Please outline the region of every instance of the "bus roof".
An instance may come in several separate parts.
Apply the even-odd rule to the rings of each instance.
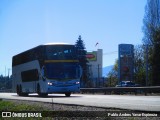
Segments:
[[[66,43],[62,43],[58,42],[60,43],[56,42],[58,43],[47,43],[43,45],[71,45],[73,44]]]
[[[40,45],[37,46],[22,52],[15,55],[13,57],[24,53],[36,48],[44,46],[53,45],[72,45],[74,44],[65,43],[61,43],[63,42],[59,43],[58,42],[56,43],[48,43]]]

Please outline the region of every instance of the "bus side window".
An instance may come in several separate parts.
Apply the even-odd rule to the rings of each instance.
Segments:
[[[23,82],[25,82],[38,81],[39,79],[38,70],[36,69],[30,69],[32,70],[22,71],[21,73],[21,77]]]

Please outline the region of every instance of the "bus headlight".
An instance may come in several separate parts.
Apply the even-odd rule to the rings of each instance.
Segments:
[[[75,84],[80,84],[80,82],[76,82]]]
[[[54,83],[48,82],[48,85],[52,86],[53,84]]]

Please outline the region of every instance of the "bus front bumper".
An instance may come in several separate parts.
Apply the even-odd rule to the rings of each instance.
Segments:
[[[60,93],[73,92],[80,92],[80,85],[78,84],[79,85],[65,86],[48,86],[48,93]]]

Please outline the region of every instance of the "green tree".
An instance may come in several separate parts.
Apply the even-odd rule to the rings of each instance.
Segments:
[[[141,85],[145,86],[145,64],[144,53],[145,51],[144,46],[140,45],[136,45],[138,46],[135,46],[134,53],[134,78],[135,82]]]
[[[160,61],[159,63],[160,57],[160,0],[148,0],[146,6],[145,11],[145,15],[143,20],[144,22],[143,30],[144,34],[143,42],[146,46],[146,44],[151,46],[153,47],[149,47],[150,54],[149,55],[149,66],[151,71],[152,81],[151,85],[160,85]]]
[[[12,87],[12,74],[10,77],[6,76],[0,75],[0,89],[3,89],[1,88],[6,89],[11,89]]]
[[[108,82],[107,83],[108,85],[106,86],[115,87],[118,83],[118,60],[116,60],[114,66],[110,72],[108,73],[107,78]]]
[[[81,38],[80,34],[78,38],[78,39],[75,44],[75,46],[77,49],[78,57],[80,64],[80,65],[82,68],[82,72],[81,83],[81,87],[86,87],[87,85],[88,75],[88,71],[87,67],[88,69],[87,64],[88,62],[86,56],[87,50],[86,52],[85,48],[86,50],[85,45],[82,39]]]

